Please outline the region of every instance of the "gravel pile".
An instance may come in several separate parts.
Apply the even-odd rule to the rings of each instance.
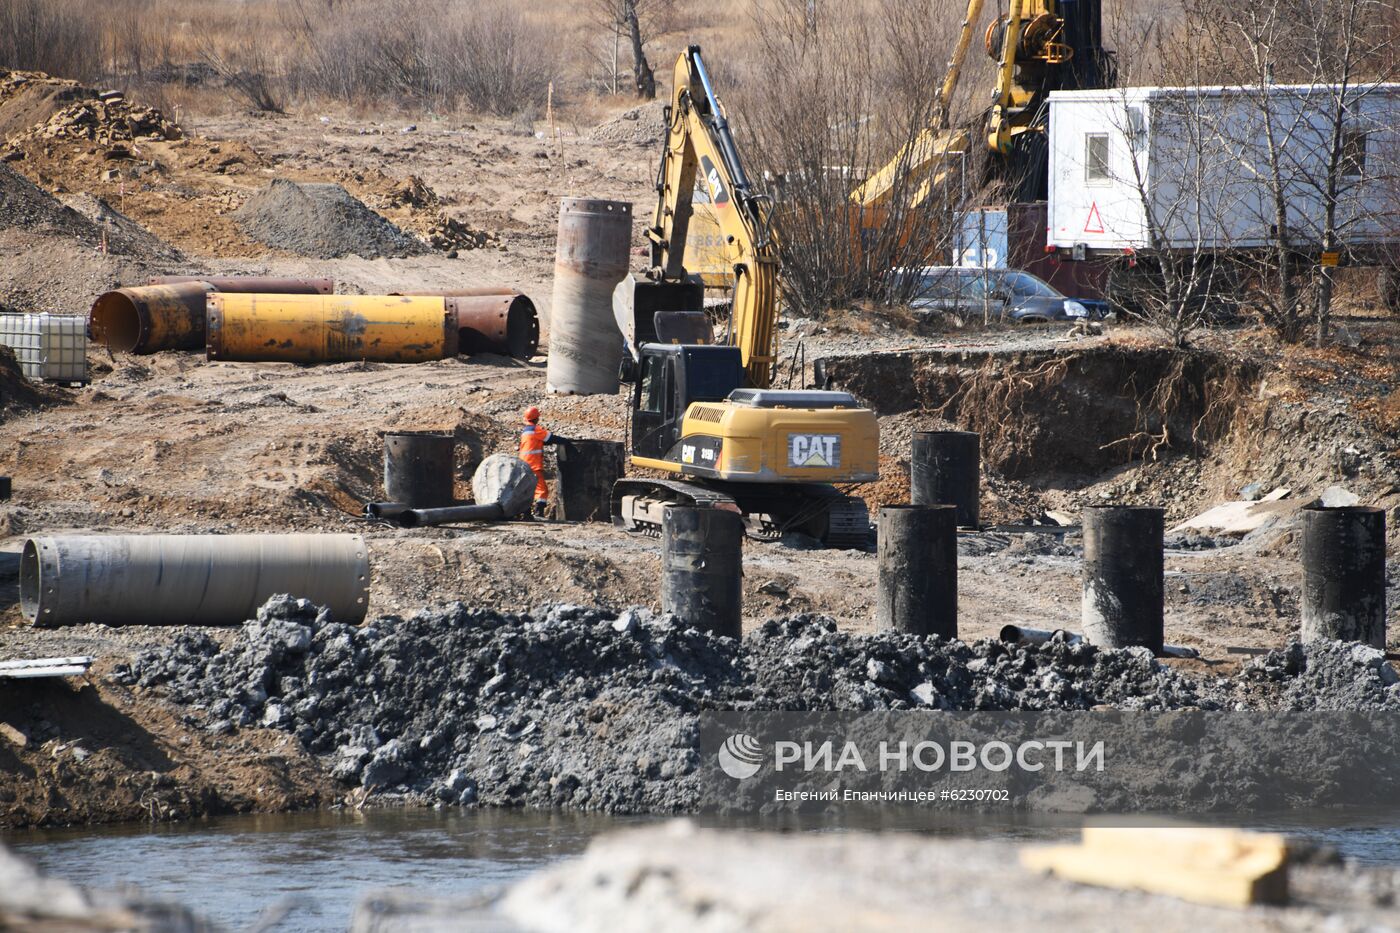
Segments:
[[[424,254],[429,249],[423,242],[376,213],[336,183],[299,183],[277,178],[260,192],[248,199],[232,216],[246,235],[268,246],[306,257],[328,259],[357,255],[363,258],[400,257]]]
[[[201,710],[190,721],[218,734],[259,725],[292,733],[347,785],[426,796],[450,803],[544,806],[623,812],[677,812],[692,807],[698,789],[698,712],[723,709],[838,711],[930,708],[949,710],[1178,709],[1400,709],[1400,687],[1377,651],[1351,646],[1291,647],[1254,660],[1238,680],[1194,680],[1157,662],[1144,650],[1113,651],[1056,642],[1037,647],[842,633],[831,619],[806,615],[768,622],[741,644],[688,629],[644,611],[608,612],[565,604],[520,617],[457,606],[404,618],[388,616],[360,628],[336,623],[304,600],[271,600],[225,651],[204,633],[184,632],[170,646],[140,654],[113,674],[120,683],[163,688],[174,701]]]
[[[593,127],[587,134],[593,140],[635,145],[639,147],[650,147],[659,144],[667,130],[664,115],[665,102],[655,101],[625,111]]]

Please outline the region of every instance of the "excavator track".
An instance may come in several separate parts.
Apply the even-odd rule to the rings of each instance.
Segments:
[[[864,548],[868,544],[870,528],[868,509],[863,499],[844,495],[834,487],[818,484],[798,484],[775,487],[720,488],[676,479],[620,479],[614,486],[612,497],[612,516],[615,525],[631,532],[655,537],[660,535],[663,510],[668,505],[678,504],[728,509],[744,516],[746,536],[754,540],[776,541],[789,531],[802,532],[820,540],[826,547],[839,549]]]

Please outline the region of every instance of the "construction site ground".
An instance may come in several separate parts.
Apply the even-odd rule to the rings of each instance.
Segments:
[[[361,519],[363,504],[382,496],[382,433],[391,430],[451,430],[459,440],[457,495],[468,498],[470,470],[485,454],[514,450],[520,412],[538,404],[545,426],[570,438],[623,439],[628,404],[623,396],[565,397],[544,392],[555,225],[561,196],[616,198],[634,202],[639,232],[650,214],[656,153],[647,108],[596,127],[525,125],[488,119],[374,120],[335,114],[186,118],[182,138],[141,143],[140,161],[111,162],[86,147],[28,142],[11,167],[58,197],[95,196],[165,244],[119,256],[59,230],[0,228],[0,302],[14,309],[82,313],[101,290],[156,274],[201,271],[334,277],[343,292],[509,285],[531,296],[545,317],[545,348],[530,362],[485,355],[417,365],[208,363],[200,352],[112,356],[94,347],[88,387],[44,387],[36,399],[11,395],[0,426],[0,472],[13,477],[14,499],[0,505],[0,550],[13,556],[29,536],[68,533],[356,532],[368,537],[373,570],[370,618],[459,601],[516,613],[559,602],[658,609],[659,543],[603,524],[521,521],[405,531]],[[1008,478],[987,464],[983,510],[988,524],[1020,523],[1106,501],[1164,505],[1170,525],[1230,499],[1248,482],[1288,488],[1302,501],[1336,485],[1388,510],[1393,543],[1400,502],[1400,323],[1360,305],[1341,321],[1349,340],[1330,350],[1280,349],[1257,331],[1233,331],[1202,340],[1262,368],[1229,401],[1231,418],[1197,449],[1144,449],[1092,473],[1064,469],[1044,457]],[[163,779],[170,760],[191,769],[181,778],[193,813],[206,792],[236,809],[282,808],[328,801],[338,794],[304,751],[280,734],[250,728],[229,736],[194,735],[158,696],[110,685],[103,676],[134,651],[175,637],[168,627],[32,629],[21,616],[12,576],[0,596],[0,659],[88,654],[98,657],[87,687],[0,688],[0,705],[34,703],[73,741],[142,743],[151,778],[117,755],[107,779],[76,788],[49,751],[0,744],[0,773],[44,775],[73,822],[139,817],[144,797],[121,782]],[[1297,635],[1300,581],[1294,528],[1286,523],[1242,543],[1174,549],[1167,553],[1166,641],[1199,649],[1202,659],[1168,662],[1201,673],[1230,674],[1253,651],[1285,645]],[[337,182],[408,230],[444,212],[486,236],[478,246],[399,259],[361,257],[311,261],[249,241],[227,214],[274,177]],[[960,538],[959,632],[967,640],[994,637],[1004,624],[1076,630],[1080,612],[1080,553],[1073,535],[987,531]],[[784,318],[783,358],[802,340],[808,365],[821,356],[940,349],[951,366],[965,353],[989,351],[1013,365],[1027,354],[1134,353],[1154,340],[1143,328],[1113,325],[1103,335],[1069,339],[1065,328],[922,332],[897,318],[847,311],[820,321]],[[877,556],[868,551],[826,551],[791,539],[744,547],[745,629],[778,615],[828,614],[849,631],[871,631]],[[907,500],[910,433],[952,424],[925,401],[882,415],[881,481],[862,490],[872,507]],[[20,806],[12,789],[0,791],[0,825],[53,820],[35,801]],[[1004,413],[1009,431],[1040,418],[1033,396]],[[414,206],[409,175],[431,190],[431,208]],[[1125,404],[1147,404],[1129,379],[1116,388]],[[1113,445],[1089,423],[1075,443]],[[1400,647],[1400,626],[1391,624],[1390,648]]]

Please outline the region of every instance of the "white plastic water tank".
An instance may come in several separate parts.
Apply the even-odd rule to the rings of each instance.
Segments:
[[[0,345],[11,347],[23,372],[29,380],[71,383],[88,382],[86,362],[87,344],[86,318],[82,316],[42,314],[0,314]]]

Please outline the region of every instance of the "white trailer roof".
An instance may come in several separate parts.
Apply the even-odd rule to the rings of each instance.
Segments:
[[[1047,96],[1050,102],[1095,102],[1124,99],[1143,100],[1158,97],[1178,98],[1189,95],[1208,97],[1217,97],[1236,94],[1257,93],[1261,87],[1257,85],[1216,85],[1212,86],[1142,86],[1102,89],[1053,91]],[[1267,85],[1268,90],[1277,95],[1299,96],[1335,90],[1337,85],[1315,84]],[[1400,83],[1383,83],[1375,84],[1359,83],[1349,87],[1349,92],[1361,96],[1373,94],[1400,94]]]

